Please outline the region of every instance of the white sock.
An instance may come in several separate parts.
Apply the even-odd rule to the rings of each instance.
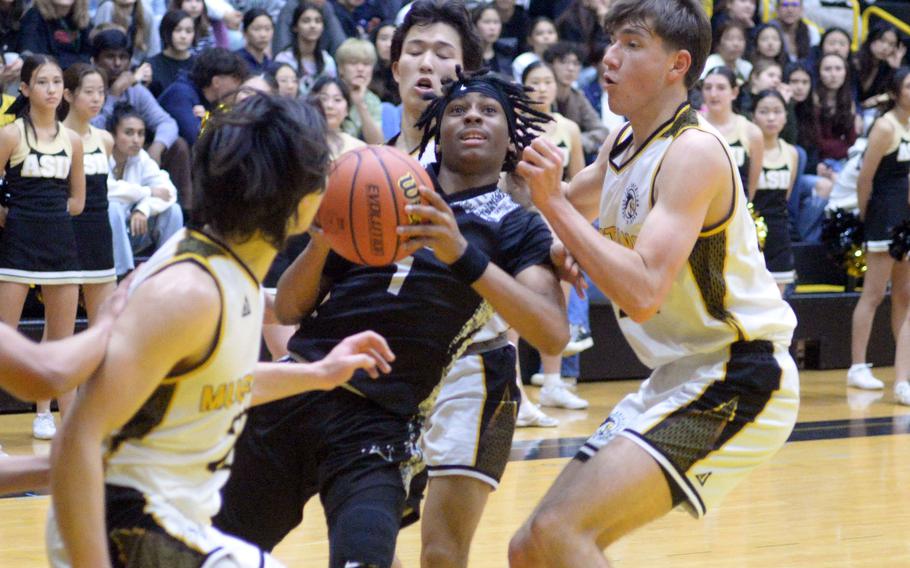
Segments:
[[[850,371],[858,370],[862,368],[866,368],[868,367],[867,363],[863,362],[863,363],[852,364],[849,370]]]
[[[544,379],[543,386],[544,388],[549,387],[558,387],[564,385],[560,373],[548,373],[543,375]]]

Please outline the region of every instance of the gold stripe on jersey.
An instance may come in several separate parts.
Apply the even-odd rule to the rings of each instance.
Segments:
[[[673,137],[685,126],[697,124],[697,115],[686,102],[677,111],[673,118],[663,124],[644,141],[624,163],[617,165],[614,161],[615,156],[624,152],[633,141],[630,123],[626,123],[622,128],[610,153],[608,161],[611,170],[616,173],[620,173],[634,163],[641,154],[653,143],[659,139]]]
[[[61,122],[57,122],[58,134],[51,142],[44,142],[39,140],[35,140],[33,135],[27,134],[27,129],[23,119],[19,118],[14,122],[19,134],[19,141],[9,158],[9,167],[14,167],[24,162],[32,151],[47,155],[54,155],[64,152],[68,158],[72,154],[72,144],[66,128]]]

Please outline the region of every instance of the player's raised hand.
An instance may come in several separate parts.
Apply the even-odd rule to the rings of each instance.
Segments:
[[[559,278],[573,286],[580,298],[585,298],[585,290],[589,287],[576,260],[562,242],[555,240],[550,250],[551,261],[556,269]]]
[[[540,137],[533,141],[531,145],[524,148],[522,159],[516,167],[516,172],[525,179],[529,187],[533,203],[538,207],[544,206],[550,198],[563,197],[561,185],[563,170],[563,160],[561,151],[553,142]]]
[[[391,369],[390,363],[395,360],[395,356],[383,337],[373,331],[365,331],[346,338],[340,343],[323,359],[317,363],[327,383],[336,386],[348,381],[357,369],[364,369],[371,378],[377,379],[381,373],[389,373]]]
[[[417,217],[424,223],[397,227],[397,232],[404,240],[403,245],[410,255],[423,247],[429,247],[438,259],[445,264],[451,264],[457,261],[464,253],[467,247],[467,242],[460,231],[451,208],[439,194],[430,188],[422,186],[419,189],[422,200],[421,204],[407,205],[406,210],[409,215]]]

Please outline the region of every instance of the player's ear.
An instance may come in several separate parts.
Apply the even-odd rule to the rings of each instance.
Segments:
[[[691,54],[688,50],[682,49],[674,52],[674,54],[671,60],[671,67],[669,71],[669,77],[675,80],[685,80],[686,76],[692,65],[692,58]]]
[[[397,61],[392,62],[392,63],[390,68],[393,76],[393,79],[397,82],[395,83],[400,83],[400,75],[398,70],[398,66],[399,62]]]

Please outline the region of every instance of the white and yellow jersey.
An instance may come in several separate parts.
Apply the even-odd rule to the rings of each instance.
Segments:
[[[178,263],[193,262],[209,273],[216,283],[221,297],[221,312],[217,337],[207,358],[191,370],[166,377],[133,417],[105,442],[106,483],[134,488],[153,500],[165,500],[189,519],[206,526],[221,507],[220,490],[228,478],[235,443],[244,426],[252,392],[253,373],[259,357],[264,305],[260,283],[228,248],[202,233],[184,229],[167,241],[140,270],[130,289],[134,291],[148,278]]]
[[[644,323],[636,323],[614,306],[620,327],[631,346],[645,365],[656,368],[692,355],[716,352],[737,341],[762,339],[789,345],[796,322],[793,312],[783,300],[759,250],[754,225],[746,206],[746,197],[731,154],[728,149],[734,192],[734,203],[728,218],[720,225],[702,230],[685,266],[676,277],[657,314]],[[723,137],[688,105],[683,105],[673,118],[662,126],[637,150],[632,150],[632,133],[628,124],[622,128],[610,153],[610,161],[601,200],[599,220],[602,234],[627,248],[633,248],[639,233],[655,201],[654,183],[664,157],[675,139],[685,130],[696,129],[710,133],[723,143]],[[691,175],[697,175],[698,157],[693,155]]]

